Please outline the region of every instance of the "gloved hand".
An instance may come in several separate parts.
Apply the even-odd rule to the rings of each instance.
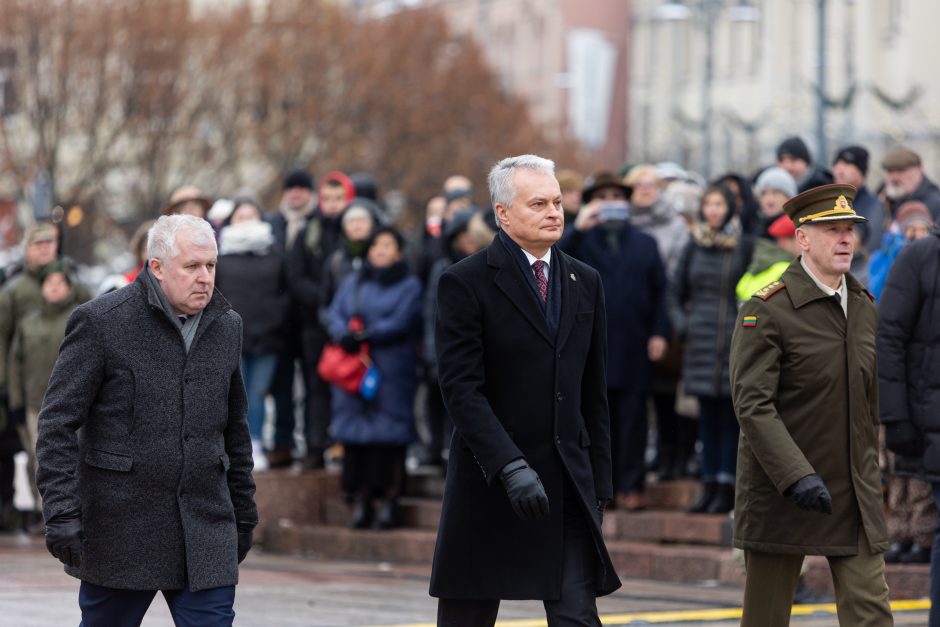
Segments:
[[[907,421],[885,423],[885,441],[888,449],[897,454],[909,457],[920,457],[923,452],[923,440],[921,435],[913,425]]]
[[[10,409],[8,412],[8,416],[10,420],[13,425],[26,425],[26,417],[25,408],[20,407],[16,409]]]
[[[355,333],[348,333],[342,337],[339,342],[344,351],[351,354],[359,352],[362,341]]]
[[[500,471],[499,475],[510,502],[516,515],[525,520],[536,520],[549,514],[548,498],[538,475],[526,462],[522,457],[509,463]]]
[[[61,561],[65,565],[77,568],[81,566],[82,560],[84,535],[83,533],[80,513],[76,511],[71,511],[54,516],[45,523],[45,535],[47,547],[51,554]]]
[[[241,563],[247,555],[253,544],[253,528],[240,526],[238,528],[238,544],[237,548],[238,554],[238,563]]]
[[[799,508],[806,511],[813,511],[828,514],[832,514],[832,499],[824,483],[819,475],[814,473],[801,478],[787,489],[784,494],[796,503]]]

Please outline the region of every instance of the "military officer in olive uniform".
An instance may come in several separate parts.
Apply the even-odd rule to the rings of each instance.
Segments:
[[[857,627],[893,625],[882,556],[888,545],[878,469],[878,410],[875,342],[876,310],[872,297],[849,272],[854,246],[853,223],[867,221],[852,209],[856,189],[848,185],[828,185],[811,189],[789,200],[784,208],[796,226],[796,239],[802,253],[778,280],[759,291],[741,307],[733,336],[730,362],[733,403],[742,429],[738,454],[733,546],[744,549],[747,569],[742,626],[778,627],[788,625],[793,598],[804,555],[826,555],[832,571],[840,625]]]

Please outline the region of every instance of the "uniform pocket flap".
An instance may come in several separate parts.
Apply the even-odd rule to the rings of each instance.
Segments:
[[[94,449],[89,449],[85,454],[84,460],[88,465],[99,468],[118,471],[127,472],[131,470],[133,463],[133,458],[129,455]]]
[[[223,470],[227,472],[230,468],[230,460],[228,454],[222,454],[219,458]]]
[[[589,434],[586,427],[582,426],[580,437],[580,446],[583,448],[589,447],[591,443]]]

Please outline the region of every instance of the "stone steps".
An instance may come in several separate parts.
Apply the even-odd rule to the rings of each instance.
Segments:
[[[339,559],[430,565],[433,555],[437,526],[440,515],[443,479],[432,476],[413,476],[409,478],[406,497],[401,499],[404,528],[387,531],[347,529],[352,509],[342,500],[338,475],[324,471],[297,473],[289,471],[273,471],[256,475],[257,495],[262,523],[256,533],[266,551]],[[730,549],[731,519],[725,515],[686,515],[683,510],[697,498],[698,485],[690,480],[648,485],[647,494],[648,510],[640,512],[609,511],[605,514],[604,530],[612,560],[622,579],[637,578],[686,583],[701,582],[729,585],[743,585],[743,565]],[[889,565],[887,575],[893,598],[923,598],[929,593],[929,565]],[[818,593],[831,596],[833,587],[825,558],[810,557],[806,580],[810,588]]]

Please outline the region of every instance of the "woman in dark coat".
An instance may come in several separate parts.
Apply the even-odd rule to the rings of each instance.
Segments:
[[[242,319],[244,324],[241,367],[248,399],[248,421],[253,450],[254,467],[255,471],[268,469],[268,461],[263,453],[262,432],[265,416],[264,400],[273,379],[279,351],[283,350],[283,329],[287,320],[289,303],[283,251],[276,244],[271,225],[263,221],[261,208],[252,200],[236,198],[235,207],[219,234],[219,259],[217,268],[216,285]]]
[[[413,411],[417,379],[417,344],[419,339],[421,308],[421,286],[418,279],[410,274],[402,256],[403,238],[396,230],[384,226],[376,229],[369,241],[365,265],[360,270],[343,281],[328,311],[330,337],[349,353],[359,352],[361,343],[367,342],[371,359],[380,376],[378,391],[373,400],[366,400],[359,394],[333,386],[331,436],[344,445],[343,488],[347,495],[355,499],[355,507],[350,526],[364,529],[373,523],[372,498],[382,499],[382,504],[375,520],[376,528],[387,529],[398,525],[397,497],[402,489],[406,446],[417,439]],[[355,316],[360,317],[364,328],[358,332],[350,332],[350,321]]]
[[[701,497],[689,512],[726,513],[733,508],[738,426],[731,401],[729,371],[729,350],[737,312],[735,287],[748,266],[754,245],[752,237],[742,233],[740,222],[734,211],[734,198],[725,186],[711,186],[703,193],[698,223],[693,226],[692,238],[683,251],[669,292],[670,312],[674,326],[687,340],[682,383],[686,394],[698,397],[700,406],[699,431],[703,451],[702,476],[704,488]]]
[[[895,453],[895,473],[929,481],[933,497],[940,508],[940,368],[940,231],[934,229],[929,235],[907,245],[901,250],[892,266],[879,302],[877,340],[880,417],[885,429],[886,447]],[[931,563],[931,625],[940,625],[940,532],[933,539]]]

